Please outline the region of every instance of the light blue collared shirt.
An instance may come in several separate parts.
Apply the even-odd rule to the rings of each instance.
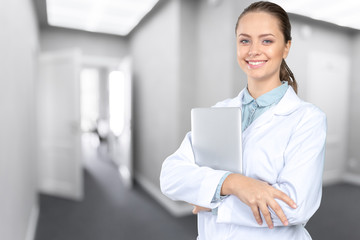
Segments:
[[[282,85],[266,93],[255,99],[251,96],[247,88],[244,91],[244,95],[242,101],[242,131],[245,131],[250,124],[262,114],[275,105],[279,102],[286,92],[288,88],[288,81],[283,81]]]
[[[278,103],[282,98],[288,89],[288,82],[283,80],[282,85],[266,93],[255,99],[251,96],[247,88],[244,91],[242,102],[242,131],[245,131],[249,125],[262,114]],[[225,196],[221,196],[221,188],[223,183],[226,178],[230,173],[230,171],[223,176],[219,182],[217,189],[211,202],[217,202],[222,200]],[[217,208],[212,210],[213,214],[217,214]]]

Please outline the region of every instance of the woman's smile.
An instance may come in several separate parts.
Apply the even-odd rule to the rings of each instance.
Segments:
[[[265,60],[246,60],[247,65],[249,69],[255,69],[260,68],[265,65],[267,61]]]

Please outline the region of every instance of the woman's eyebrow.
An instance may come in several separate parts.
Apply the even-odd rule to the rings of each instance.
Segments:
[[[266,33],[268,34],[262,34],[258,36],[260,37],[264,37],[271,36],[275,37],[275,35],[270,33]],[[239,37],[242,36],[250,38],[251,36],[245,33],[241,33],[237,36]]]
[[[264,37],[271,36],[275,37],[275,35],[270,33],[266,34],[262,34],[258,37]]]
[[[250,39],[250,35],[243,33],[241,33],[237,36],[240,37],[240,36],[249,37]]]

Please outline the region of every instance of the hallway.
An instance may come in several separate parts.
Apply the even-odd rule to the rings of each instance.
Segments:
[[[87,143],[85,159],[85,172],[84,176],[85,196],[83,202],[76,202],[59,198],[43,195],[40,196],[40,213],[36,237],[35,240],[103,240],[122,239],[127,240],[136,239],[152,239],[156,240],[165,239],[179,240],[190,239],[195,239],[196,235],[196,216],[189,216],[181,218],[174,218],[139,187],[135,185],[134,189],[130,190],[125,188],[120,179],[115,166],[110,160],[106,158],[104,152],[107,150],[103,148],[91,148]]]
[[[50,26],[48,22],[46,0],[2,1],[0,11],[2,28],[0,42],[1,102],[0,137],[0,240],[75,240],[150,239],[159,240],[196,239],[196,215],[176,219],[168,212],[184,214],[183,206],[166,198],[160,191],[159,176],[164,159],[176,150],[191,127],[190,110],[196,107],[209,107],[222,100],[237,96],[247,83],[245,73],[240,69],[236,60],[236,37],[234,33],[235,23],[243,9],[255,0],[238,1],[186,0],[161,0],[128,36]],[[360,78],[358,66],[360,62],[360,30],[314,19],[309,16],[290,12],[293,42],[287,62],[299,82],[299,96],[306,101],[313,103],[326,113],[328,121],[328,132],[323,179],[324,187],[322,206],[306,226],[314,240],[360,240],[360,208],[356,205],[360,198],[360,111],[356,103],[360,102]],[[79,103],[81,95],[80,81],[83,70],[96,70],[99,83],[99,119],[110,120],[110,97],[107,93],[110,86],[110,73],[124,70],[122,64],[125,59],[128,64],[128,84],[133,89],[125,92],[132,97],[127,110],[133,110],[128,133],[135,153],[132,158],[124,158],[120,148],[112,152],[114,161],[110,161],[95,149],[89,151],[83,166],[78,157],[81,127]],[[125,160],[132,168],[121,175],[133,172],[136,183],[132,191],[120,180],[118,168],[124,166],[120,160]],[[84,201],[73,201],[40,193],[55,194],[54,189],[81,198],[84,189]],[[338,11],[334,0],[318,8],[321,15],[328,6]],[[43,70],[44,56],[54,65]],[[342,4],[343,8],[352,11],[360,8]],[[93,117],[91,126],[97,126],[98,117]],[[61,71],[47,72],[56,65]],[[115,108],[120,109],[122,104],[115,103]],[[72,137],[76,138],[76,144],[70,141]],[[46,136],[52,136],[51,142]],[[75,78],[66,77],[65,73]]]

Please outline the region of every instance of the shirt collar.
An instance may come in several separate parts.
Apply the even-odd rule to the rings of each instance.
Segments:
[[[255,100],[250,94],[247,88],[244,89],[242,104],[246,105],[247,104],[251,103],[252,101],[256,101],[257,104],[261,107],[266,107],[271,105],[279,101],[284,95],[288,89],[288,82],[283,80],[282,85],[262,95]]]
[[[254,99],[250,94],[247,87],[244,89],[242,103],[244,105],[246,105],[252,102],[253,100],[254,102]]]
[[[289,86],[288,89],[282,98],[272,112],[276,115],[286,115],[290,114],[300,107],[299,106],[304,102],[297,96],[297,95],[291,86]],[[245,92],[246,88],[241,91],[240,92],[237,97],[231,100],[227,105],[227,106],[232,107],[238,107],[242,109],[242,101],[245,94]]]

